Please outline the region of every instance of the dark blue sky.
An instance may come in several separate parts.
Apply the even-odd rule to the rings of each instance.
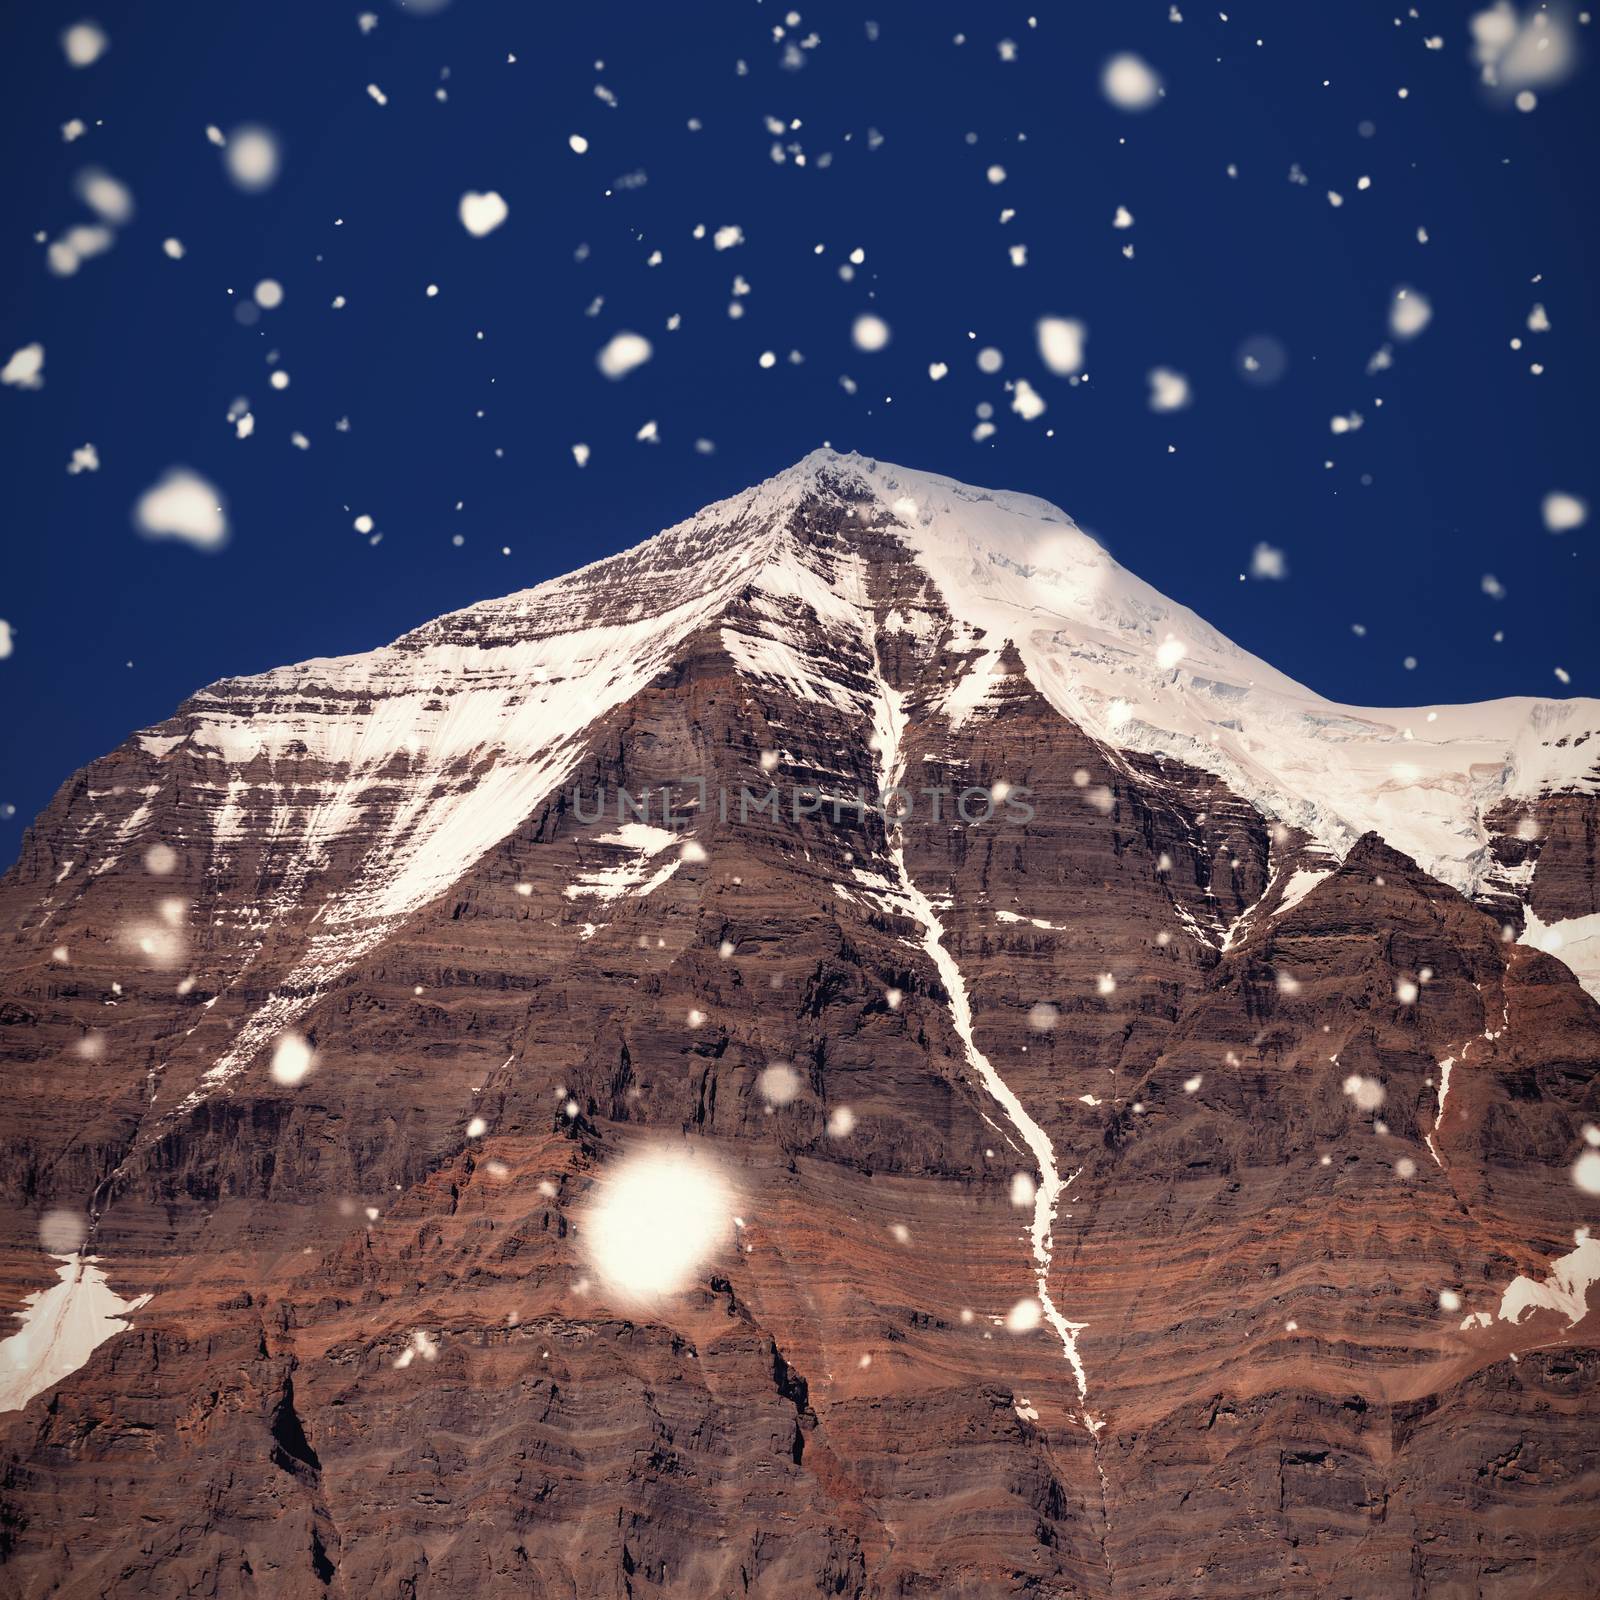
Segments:
[[[1522,112],[1485,97],[1463,8],[1323,0],[1238,4],[1126,0],[1093,6],[917,3],[797,5],[711,0],[691,6],[461,1],[423,17],[385,0],[9,6],[0,51],[0,122],[6,149],[0,362],[34,341],[46,347],[43,388],[0,387],[6,490],[0,606],[15,648],[1,664],[0,859],[67,773],[214,678],[376,645],[441,611],[526,585],[622,547],[823,443],[1056,500],[1131,568],[1294,676],[1343,701],[1387,704],[1594,691],[1600,682],[1592,527],[1552,536],[1540,517],[1549,490],[1592,498],[1599,342],[1588,275],[1595,253],[1596,118],[1590,66]],[[136,535],[132,505],[171,465],[198,471],[227,496],[233,537],[214,553]],[[41,243],[93,219],[74,185],[89,166],[114,174],[137,203],[109,251],[58,277]],[[263,193],[235,189],[206,130],[249,123],[277,131],[282,172]],[[1115,109],[1099,89],[1102,62],[1134,50],[1162,75],[1166,98],[1144,114]],[[1051,313],[1087,324],[1087,382],[1072,386],[1040,362],[1034,325]],[[1369,376],[1400,284],[1427,295],[1433,321]],[[617,382],[596,370],[595,352],[622,328],[648,336],[655,358]],[[1242,381],[1235,352],[1256,334],[1281,341],[1289,366],[1272,387]],[[500,192],[510,218],[488,237],[470,237],[455,213],[465,190]],[[111,41],[101,60],[74,69],[59,35],[87,14]],[[1154,414],[1145,374],[1160,365],[1188,376],[1192,406]],[[1239,582],[1259,541],[1286,553],[1286,580]],[[871,309],[893,329],[882,352],[854,348],[851,323]],[[243,324],[236,311],[266,277],[283,285],[284,303]],[[1021,377],[1049,404],[1032,422],[1012,413],[1006,381]],[[240,440],[227,413],[243,397],[256,427]],[[993,437],[972,438],[983,402],[995,406]],[[728,224],[745,242],[718,252],[709,234]],[[978,370],[982,347],[1004,353],[998,375]],[[65,471],[86,442],[100,470]],[[1356,412],[1364,425],[1335,436],[1329,419]],[[375,545],[351,526],[364,513],[384,536]]]

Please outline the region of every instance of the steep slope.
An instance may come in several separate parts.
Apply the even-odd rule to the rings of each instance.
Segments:
[[[13,1308],[59,1272],[36,1238],[47,1209],[84,1218],[98,1286],[129,1324],[1,1424],[5,1574],[18,1594],[1248,1594],[1555,1593],[1600,1584],[1590,1504],[1600,1372],[1587,1310],[1596,1208],[1568,1177],[1599,1110],[1600,1008],[1534,940],[1595,912],[1592,700],[1374,713],[1321,702],[1138,581],[1044,503],[825,452],[606,563],[430,624],[383,650],[216,685],[64,786],[0,887],[0,1035],[10,1090],[1,1286]],[[591,1210],[629,1157],[663,1147],[716,1163],[739,1212],[681,1294],[643,1307],[595,1266]],[[291,1026],[305,1075],[270,1070]]]

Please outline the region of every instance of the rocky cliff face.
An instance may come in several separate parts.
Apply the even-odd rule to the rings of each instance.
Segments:
[[[1578,1595],[1600,1591],[1597,1196],[1600,1035],[1596,838],[1600,704],[1579,700],[1372,712],[1321,701],[1119,568],[1051,506],[823,452],[616,559],[425,626],[384,650],[216,684],[64,785],[0,886],[0,1046],[6,1066],[0,1295],[19,1332],[0,1349],[0,1593],[63,1596],[1247,1596]]]

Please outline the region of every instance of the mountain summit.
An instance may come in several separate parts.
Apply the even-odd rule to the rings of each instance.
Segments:
[[[1600,970],[1600,702],[1528,700],[1390,710],[1335,705],[1291,680],[1134,576],[1049,503],[826,450],[611,559],[428,623],[382,649],[215,683],[63,785],[0,886],[0,1042],[9,1070],[3,1294],[22,1320],[0,1348],[9,1558],[22,1593],[123,1594],[300,1594],[1224,1595],[1260,1592],[1557,1592],[1600,1587],[1600,1541],[1566,1514],[1562,1480],[1591,1455],[1600,1379],[1591,1313]]]

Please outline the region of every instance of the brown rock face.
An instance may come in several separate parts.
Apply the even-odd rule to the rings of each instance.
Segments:
[[[6,1068],[0,1297],[32,1344],[0,1347],[0,1594],[23,1596],[1057,1596],[1581,1596],[1600,1592],[1600,1310],[1600,1201],[1573,1178],[1600,1110],[1600,1008],[1564,962],[1517,939],[1597,912],[1591,701],[1366,713],[1320,703],[1109,563],[1051,507],[825,454],[607,563],[425,626],[385,651],[217,684],[64,785],[0,886],[0,1047]],[[126,1312],[94,1311],[91,1266]]]

